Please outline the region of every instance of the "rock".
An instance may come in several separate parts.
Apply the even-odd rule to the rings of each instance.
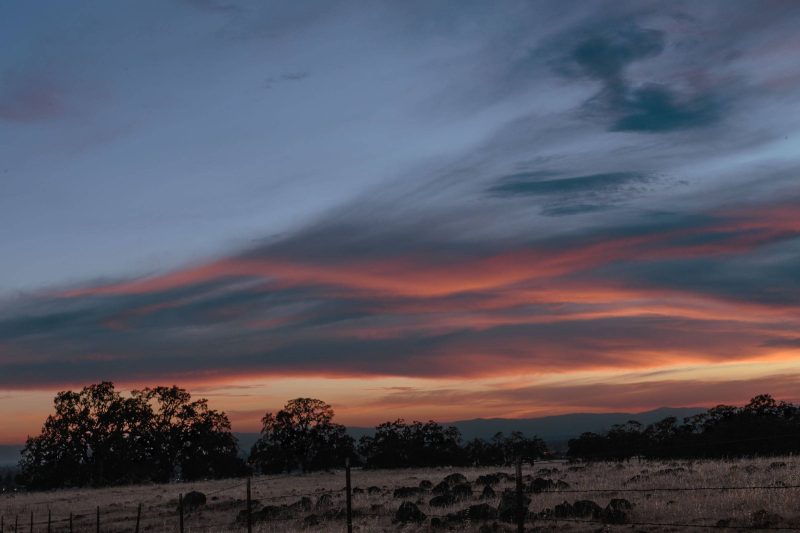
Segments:
[[[183,505],[185,510],[191,511],[196,509],[205,505],[207,500],[205,494],[201,492],[195,491],[191,491],[184,495],[183,496]]]
[[[340,520],[346,518],[346,510],[343,508],[330,508],[323,513],[323,518],[330,520]],[[353,516],[357,516],[357,513],[354,509]]]
[[[514,522],[517,516],[518,511],[517,495],[515,491],[511,490],[505,490],[501,496],[501,500],[498,506],[498,518],[503,521],[508,522]],[[522,497],[522,510],[527,514],[528,509],[531,499],[523,494]]]
[[[435,496],[428,502],[431,507],[445,507],[451,505],[455,503],[455,499],[452,495],[448,493]]]
[[[251,522],[258,522],[280,518],[286,518],[289,514],[286,506],[278,506],[271,505],[263,507],[259,510],[251,513]],[[237,516],[237,523],[245,523],[247,519],[247,510],[242,510]]]
[[[306,527],[311,527],[319,525],[320,521],[320,519],[317,515],[313,514],[309,515],[304,518],[303,522]]]
[[[470,507],[456,513],[452,513],[447,516],[448,520],[451,521],[463,522],[468,520],[475,521],[484,521],[498,518],[498,511],[493,507],[485,503],[470,506]]]
[[[492,499],[496,497],[496,493],[493,488],[489,485],[486,485],[483,490],[481,496],[482,499]]]
[[[499,484],[500,480],[499,476],[495,474],[489,474],[483,475],[478,477],[475,482],[476,484],[489,486]]]
[[[492,524],[482,524],[480,528],[478,529],[478,533],[495,533],[506,532],[510,531],[510,530],[494,521]]]
[[[553,480],[545,478],[535,478],[529,486],[527,491],[537,494],[545,491],[554,489],[556,487],[556,483]]]
[[[603,511],[603,510],[596,502],[589,500],[578,500],[572,506],[573,512],[573,516],[580,518],[598,518]]]
[[[312,500],[308,497],[302,497],[301,499],[294,503],[287,506],[287,509],[292,512],[306,512],[312,510],[313,505]]]
[[[456,500],[468,499],[472,497],[472,486],[468,483],[461,483],[452,487],[451,493]]]
[[[444,494],[448,494],[450,491],[450,486],[447,482],[443,481],[433,487],[432,492],[435,494],[443,495]]]
[[[783,520],[782,516],[772,513],[770,513],[764,509],[760,509],[751,515],[752,526],[755,528],[767,528],[774,527],[780,524]]]
[[[600,517],[603,522],[607,524],[623,524],[627,522],[627,514],[623,510],[619,509],[613,509],[608,507],[602,511]]]
[[[431,481],[427,480],[421,480],[419,484],[419,488],[425,490],[429,490],[433,487],[433,483]]]
[[[560,504],[557,504],[553,509],[553,515],[558,518],[564,518],[575,517],[575,512],[573,506],[569,502],[565,501]]]
[[[406,523],[412,522],[419,523],[425,521],[427,517],[417,506],[417,505],[411,502],[403,502],[395,513],[394,520],[395,522]]]
[[[333,497],[329,494],[323,494],[318,497],[315,507],[318,511],[319,510],[330,508],[333,504]]]
[[[393,493],[393,497],[397,498],[406,499],[411,497],[416,496],[424,491],[418,487],[400,487],[395,489]]]
[[[466,477],[462,474],[458,473],[454,473],[445,477],[443,481],[452,487],[459,484],[467,483],[468,481]]]
[[[635,505],[626,499],[620,498],[615,498],[610,501],[608,505],[609,508],[623,510],[632,510]]]
[[[375,486],[371,486],[367,488],[367,493],[370,495],[374,495],[381,494],[382,490],[380,487]]]

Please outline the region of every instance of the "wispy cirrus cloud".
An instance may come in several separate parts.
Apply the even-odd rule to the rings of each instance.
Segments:
[[[643,374],[735,362],[756,367],[796,358],[800,292],[800,191],[797,184],[800,121],[789,110],[800,104],[794,81],[800,76],[794,54],[800,10],[792,4],[612,2],[596,4],[512,1],[499,7],[467,2],[376,4],[327,3],[323,9],[287,2],[259,4],[222,0],[151,4],[127,11],[103,6],[50,6],[48,18],[27,3],[1,7],[0,30],[16,45],[0,49],[0,132],[7,141],[0,178],[0,389],[54,389],[108,378],[140,385],[167,380],[204,387],[251,379],[286,379],[300,395],[303,378],[358,387],[358,382],[441,392],[446,381],[473,394],[481,383],[520,374],[562,383],[548,398],[523,390],[506,412],[519,415],[524,395],[556,411],[572,395],[599,408],[616,408],[601,383],[575,390],[566,387],[569,376],[639,374],[649,384],[624,383],[617,404],[672,403],[679,389],[705,403],[704,384],[724,398],[741,376],[715,380],[695,373],[653,384]],[[789,387],[773,375],[759,386]],[[248,413],[256,407],[231,400],[229,406]]]

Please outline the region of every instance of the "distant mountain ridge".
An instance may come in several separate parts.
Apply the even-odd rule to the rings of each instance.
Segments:
[[[24,447],[21,443],[20,445],[0,445],[0,467],[5,466],[12,466],[17,464],[20,458],[20,450]]]
[[[519,431],[528,436],[539,436],[552,448],[557,450],[566,449],[566,441],[585,432],[601,432],[616,424],[623,424],[632,419],[646,425],[674,416],[681,422],[683,418],[707,411],[706,408],[698,407],[676,408],[662,407],[653,410],[636,413],[619,412],[615,413],[574,413],[533,418],[514,419],[506,418],[482,418],[445,422],[441,425],[458,427],[465,441],[476,438],[489,439],[499,432],[509,434],[514,431]],[[242,450],[246,455],[259,436],[258,433],[235,433]],[[347,427],[348,434],[357,439],[365,435],[374,434],[374,427]]]

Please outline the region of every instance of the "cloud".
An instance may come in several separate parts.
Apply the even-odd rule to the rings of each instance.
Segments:
[[[630,131],[663,132],[706,126],[717,122],[721,115],[721,106],[718,100],[710,94],[686,97],[678,94],[665,85],[649,84],[629,91],[615,107],[620,115],[612,127],[612,131]]]
[[[644,29],[634,25],[628,25],[587,38],[572,49],[571,54],[572,59],[586,75],[603,81],[610,87],[617,85],[624,85],[624,69],[631,63],[661,54],[664,50],[665,40],[663,32],[653,29]]]
[[[542,213],[549,216],[559,216],[591,212],[610,208],[644,193],[659,179],[637,172],[615,172],[563,177],[557,177],[559,173],[542,171],[518,173],[502,177],[487,191],[490,196],[507,198],[530,197],[542,201]]]
[[[588,115],[598,115],[611,122],[610,131],[670,132],[712,125],[721,118],[722,105],[719,96],[707,91],[690,94],[684,94],[665,83],[649,83],[635,84],[628,79],[626,68],[635,63],[657,57],[665,51],[666,37],[663,31],[642,27],[634,23],[627,23],[598,30],[571,47],[567,55],[552,63],[557,72],[570,77],[582,77],[600,81],[602,89],[586,102],[584,108]],[[575,38],[570,35],[562,38],[568,42]]]
[[[442,389],[419,391],[400,391],[391,393],[377,400],[378,405],[391,405],[404,404],[416,406],[437,403],[441,405],[460,404],[482,404],[507,412],[516,412],[518,416],[529,416],[539,414],[530,410],[533,404],[540,409],[556,408],[577,411],[632,410],[646,410],[667,406],[714,406],[722,403],[731,404],[742,404],[758,394],[769,393],[781,400],[795,401],[799,399],[797,392],[800,376],[795,374],[783,374],[743,379],[688,379],[646,380],[629,382],[543,383],[528,387],[497,386],[490,390],[476,391],[463,391],[455,389]]]
[[[722,362],[776,356],[782,347],[764,342],[764,338],[785,338],[799,323],[791,247],[800,236],[792,202],[732,207],[699,214],[650,217],[648,225],[635,218],[615,228],[582,228],[566,236],[501,241],[472,247],[423,228],[436,226],[424,218],[387,226],[371,223],[363,212],[342,213],[297,233],[214,261],[155,276],[61,289],[22,297],[0,308],[0,375],[6,388],[77,383],[104,378],[142,382],[168,377],[185,381],[254,375],[393,376],[436,378],[497,376],[515,372],[567,372],[580,370],[657,368],[691,361]],[[624,175],[563,177],[537,191],[537,197],[577,190],[612,190],[642,177]],[[514,177],[518,184],[540,176],[528,174]]]
[[[781,338],[769,339],[763,342],[763,346],[773,347],[777,347],[796,348],[800,349],[800,337],[796,337],[792,338]]]

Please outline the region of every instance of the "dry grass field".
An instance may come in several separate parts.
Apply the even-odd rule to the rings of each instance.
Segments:
[[[564,481],[570,488],[553,492],[529,493],[531,517],[525,531],[680,531],[707,530],[699,526],[718,526],[722,530],[731,528],[800,530],[800,488],[691,490],[709,487],[779,487],[800,485],[800,459],[786,457],[727,461],[678,461],[674,462],[634,461],[623,463],[572,464],[551,462],[527,466],[522,470],[528,484],[537,477]],[[195,490],[207,494],[207,504],[185,514],[185,532],[197,533],[244,531],[244,526],[236,522],[237,515],[245,506],[245,483],[243,479],[161,485],[127,486],[93,490],[67,490],[0,496],[0,509],[5,521],[4,533],[13,531],[14,516],[19,516],[20,532],[28,530],[31,511],[37,524],[33,530],[45,532],[48,508],[54,517],[53,532],[67,531],[67,523],[62,520],[71,512],[75,515],[74,531],[95,531],[95,507],[100,506],[102,532],[133,532],[137,506],[142,503],[142,531],[169,532],[178,531],[177,494]],[[446,468],[372,471],[352,470],[354,492],[354,530],[363,533],[385,531],[433,531],[437,518],[483,503],[498,507],[503,488],[513,488],[514,480],[504,480],[494,486],[495,497],[482,498],[483,485],[474,483],[479,476],[513,469],[483,468]],[[280,519],[257,522],[254,532],[345,531],[345,521],[335,515],[344,507],[344,472],[336,472],[289,476],[260,476],[252,479],[252,495],[256,511],[267,505],[291,505],[307,495],[306,504],[275,510]],[[542,512],[566,501],[591,500],[604,508],[613,498],[625,498],[634,506],[625,512],[625,525],[602,524],[600,518],[588,523],[546,517]],[[435,485],[454,471],[463,474],[472,485],[473,495],[446,507],[430,507],[431,490],[403,498],[393,496],[396,487],[418,487],[425,479]],[[496,519],[446,521],[435,530],[484,531],[517,531],[513,526]],[[392,521],[401,502],[414,501],[428,517],[424,522],[401,524]],[[587,492],[604,488],[631,489],[636,491]],[[674,526],[660,526],[655,523],[681,524]],[[667,492],[649,489],[682,489]]]

